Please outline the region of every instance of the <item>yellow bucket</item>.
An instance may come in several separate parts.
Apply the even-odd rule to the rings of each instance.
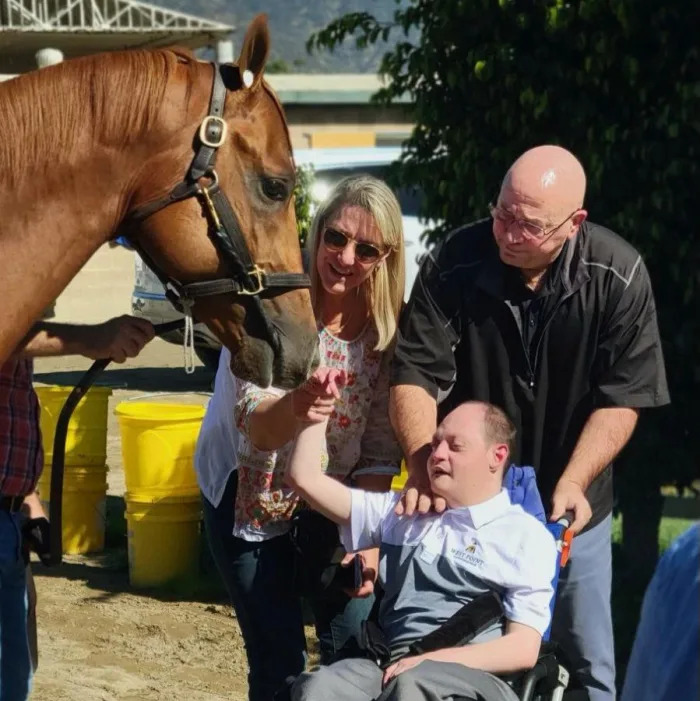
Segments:
[[[193,462],[195,447],[205,409],[198,405],[127,401],[119,404],[115,410],[120,425],[122,453],[126,490],[135,494],[147,493],[161,496],[194,495],[199,493]]]
[[[68,424],[66,439],[65,465],[82,467],[91,466],[104,466],[106,459],[106,445],[108,402],[112,389],[105,387],[92,387],[77,405]],[[40,408],[40,425],[44,450],[44,463],[50,465],[53,458],[53,445],[58,417],[73,387],[49,386],[35,386]]]
[[[201,504],[200,498],[191,496],[159,497],[148,494],[126,493],[129,576],[131,584],[136,587],[153,587],[188,578],[197,574],[199,559]]]
[[[106,467],[83,467],[67,466],[64,472],[62,514],[62,541],[64,554],[79,554],[101,552],[104,548],[105,539],[106,503],[107,484],[106,477]],[[50,515],[50,498],[51,468],[45,467],[38,482],[38,488],[44,509]]]
[[[395,491],[401,491],[404,487],[408,476],[406,464],[404,460],[402,460],[401,465],[401,471],[399,475],[394,476],[391,485],[391,489]]]

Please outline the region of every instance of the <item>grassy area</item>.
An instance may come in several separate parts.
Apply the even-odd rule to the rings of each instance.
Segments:
[[[663,518],[660,526],[659,535],[659,544],[660,552],[663,552],[671,543],[675,538],[687,530],[695,521],[690,519],[672,518]]]
[[[664,551],[676,537],[689,528],[694,521],[689,519],[673,518],[663,518],[659,530],[659,549],[660,553]],[[622,540],[622,516],[618,515],[613,519],[612,530],[612,542],[615,544],[620,544]]]

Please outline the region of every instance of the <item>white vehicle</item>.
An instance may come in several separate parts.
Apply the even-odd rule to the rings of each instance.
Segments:
[[[401,150],[396,147],[299,149],[294,154],[297,166],[310,166],[314,169],[313,199],[318,202],[323,200],[337,182],[348,175],[367,173],[383,179],[386,175],[388,166],[399,158]],[[132,314],[148,319],[154,324],[176,319],[180,315],[166,298],[162,284],[137,254],[135,254],[135,285],[132,297]],[[418,221],[418,211],[420,200],[419,191],[401,187],[396,193],[401,206],[406,250],[406,276],[405,299],[407,299],[418,271],[421,258],[426,251],[426,245],[422,238],[423,232],[430,226],[429,222]],[[195,324],[195,351],[202,362],[213,369],[217,368],[220,343],[203,324]],[[182,343],[182,332],[174,332],[164,338],[174,343]]]

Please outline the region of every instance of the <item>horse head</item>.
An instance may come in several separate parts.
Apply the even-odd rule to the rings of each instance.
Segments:
[[[174,303],[192,311],[196,319],[204,322],[231,351],[233,374],[262,386],[294,387],[305,380],[318,362],[317,333],[298,239],[293,200],[295,172],[289,135],[281,105],[262,77],[269,50],[269,37],[265,15],[258,15],[248,28],[237,64],[218,65],[201,62],[184,53],[174,53],[167,67],[170,71],[156,123],[142,143],[142,165],[135,171],[122,229],[162,279]]]

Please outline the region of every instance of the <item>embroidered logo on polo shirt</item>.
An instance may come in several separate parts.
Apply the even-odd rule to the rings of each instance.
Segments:
[[[456,548],[451,548],[451,553],[455,558],[478,568],[482,568],[485,564],[483,559],[476,555],[477,549],[481,551],[481,546],[475,538],[472,538],[471,543],[463,550]]]

